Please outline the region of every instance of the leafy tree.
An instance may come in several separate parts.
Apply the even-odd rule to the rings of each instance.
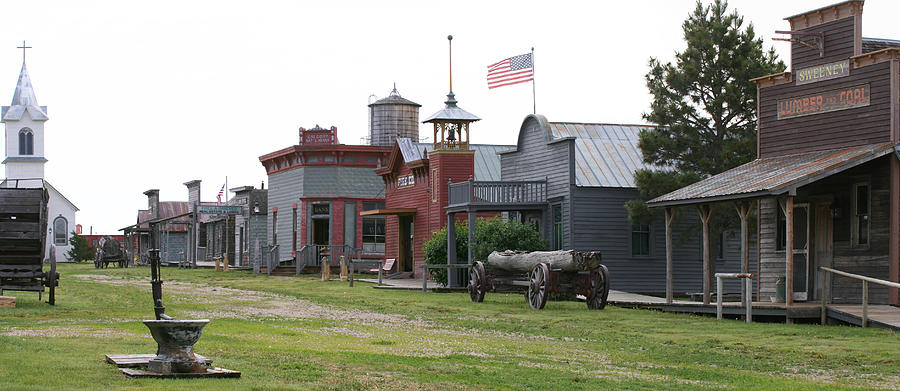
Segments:
[[[547,245],[533,225],[516,221],[504,221],[498,218],[477,219],[475,232],[476,244],[473,253],[474,261],[485,261],[491,252],[509,250],[534,251],[545,250]],[[423,246],[426,257],[425,262],[429,264],[447,264],[447,228],[445,227],[433,235]],[[468,250],[468,222],[455,222],[457,237],[457,263],[466,263]],[[435,281],[446,285],[447,279],[447,269],[431,269],[430,272]]]
[[[71,261],[80,262],[87,260],[93,260],[96,253],[96,248],[91,245],[84,236],[76,234],[73,230],[69,239],[69,243],[72,247],[66,252],[66,258]]]
[[[687,47],[683,52],[676,53],[674,63],[664,64],[654,57],[649,60],[650,71],[646,75],[647,86],[653,98],[649,112],[642,115],[644,119],[660,127],[641,132],[639,143],[644,162],[658,168],[640,169],[635,172],[635,182],[643,197],[653,198],[750,161],[756,157],[756,130],[757,104],[756,85],[749,79],[784,71],[785,65],[778,59],[773,49],[764,50],[761,38],[756,37],[752,23],[742,29],[743,19],[736,11],[728,12],[726,0],[716,0],[707,6],[698,1],[694,10],[684,22],[682,26]],[[646,223],[653,217],[643,201],[635,200],[625,203],[632,221]]]

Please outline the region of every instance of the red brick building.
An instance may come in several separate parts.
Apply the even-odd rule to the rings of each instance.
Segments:
[[[434,143],[428,148],[407,138],[397,138],[386,165],[375,170],[385,183],[385,208],[362,212],[364,216],[386,216],[385,257],[397,259],[396,272],[410,272],[412,277],[418,277],[424,262],[423,244],[448,223],[448,218],[444,209],[448,204],[447,186],[452,180],[457,182],[480,176],[484,180],[499,180],[499,161],[498,152],[509,149],[513,146],[485,145],[470,145],[469,140],[469,125],[480,118],[458,107],[451,91],[445,108],[423,121],[434,125]],[[476,173],[476,159],[484,168]]]

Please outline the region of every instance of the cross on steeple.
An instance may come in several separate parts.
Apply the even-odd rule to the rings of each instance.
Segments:
[[[27,46],[26,45],[26,44],[24,40],[22,46],[17,47],[17,48],[21,48],[23,51],[23,64],[25,63],[26,53],[26,49],[31,48],[33,47]]]

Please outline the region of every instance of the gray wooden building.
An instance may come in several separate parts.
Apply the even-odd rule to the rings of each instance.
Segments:
[[[449,213],[496,210],[509,211],[511,216],[537,225],[552,249],[600,250],[610,271],[612,289],[655,294],[666,292],[665,230],[661,217],[648,225],[632,224],[624,207],[625,201],[642,198],[634,185],[633,172],[642,166],[641,154],[637,146],[639,132],[647,125],[632,125],[550,122],[542,115],[528,115],[520,126],[516,148],[501,154],[501,182],[474,181],[451,184]],[[699,292],[702,284],[702,257],[696,219],[690,212],[678,218],[676,226],[680,240],[675,251],[684,261],[675,276],[675,290],[682,293]],[[726,233],[716,257],[716,271],[731,272],[740,270],[739,258],[735,249],[735,235]],[[736,283],[727,287],[727,291],[740,291]]]
[[[866,282],[847,275],[824,274],[823,267],[878,280],[900,282],[900,97],[900,40],[862,38],[862,1],[847,1],[786,18],[795,37],[811,38],[815,45],[792,42],[790,71],[754,79],[758,87],[758,159],[653,200],[649,204],[668,210],[706,207],[715,203],[732,203],[743,210],[758,209],[759,262],[745,264],[744,269],[758,276],[757,300],[768,301],[778,297],[780,278],[784,281],[786,307],[797,301],[826,300],[838,303],[860,303]],[[898,289],[869,283],[868,300],[873,303],[900,304]],[[683,259],[675,253],[672,269],[676,275],[682,267]]]

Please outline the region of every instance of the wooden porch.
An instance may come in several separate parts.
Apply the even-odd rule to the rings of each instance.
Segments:
[[[675,300],[669,303],[665,298],[624,292],[610,291],[609,304],[625,308],[657,310],[665,312],[686,313],[700,315],[715,316],[717,311],[716,304],[705,304],[701,301]],[[782,318],[787,322],[820,323],[821,315],[821,304],[812,302],[788,304],[756,301],[752,303],[752,314],[753,318],[764,317],[769,319]],[[887,305],[868,305],[868,326],[900,331],[900,308]],[[829,304],[826,308],[826,321],[831,322],[837,321],[862,327],[863,311],[863,305]],[[745,313],[745,307],[739,302],[724,302],[723,307],[723,314],[730,318],[742,318]]]

